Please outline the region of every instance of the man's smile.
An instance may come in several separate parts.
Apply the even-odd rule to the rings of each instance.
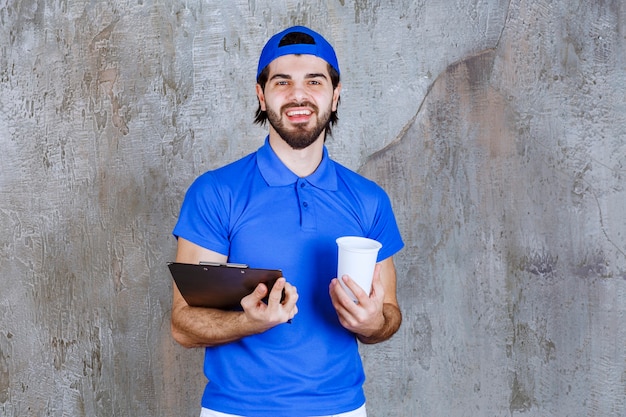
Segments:
[[[287,116],[292,117],[302,116],[306,116],[311,115],[312,112],[310,110],[304,109],[302,110],[291,110],[287,112]]]
[[[301,106],[289,106],[284,113],[287,117],[290,122],[296,124],[302,124],[307,123],[315,112],[315,109],[314,109],[300,105]]]

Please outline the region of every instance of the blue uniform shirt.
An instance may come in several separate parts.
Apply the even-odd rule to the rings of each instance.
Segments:
[[[378,240],[382,245],[378,261],[390,257],[404,247],[387,195],[378,185],[331,160],[325,147],[321,164],[309,177],[299,178],[280,161],[267,140],[258,151],[224,167],[201,175],[188,189],[174,233],[198,245],[228,256],[228,262],[247,264],[251,267],[281,269],[287,281],[296,286],[299,294],[298,313],[291,324],[282,324],[262,334],[246,337],[237,342],[206,349],[204,371],[209,380],[202,399],[202,406],[226,413],[250,416],[291,417],[334,414],[357,409],[365,400],[362,388],[364,376],[355,336],[340,325],[329,295],[329,283],[336,276],[337,262],[336,238],[347,235],[361,236]]]

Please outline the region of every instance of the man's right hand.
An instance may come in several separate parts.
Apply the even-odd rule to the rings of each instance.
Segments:
[[[267,304],[263,301],[267,295],[268,289],[266,285],[262,283],[257,285],[253,292],[241,300],[241,305],[244,311],[246,319],[249,321],[251,326],[258,329],[260,333],[269,329],[279,324],[289,322],[297,313],[298,309],[296,303],[298,299],[298,295],[296,287],[287,282],[282,276],[274,284],[268,298]]]

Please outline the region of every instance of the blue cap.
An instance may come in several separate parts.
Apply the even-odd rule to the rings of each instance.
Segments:
[[[264,47],[259,60],[257,74],[257,79],[265,67],[278,57],[291,54],[303,54],[316,56],[324,60],[334,68],[340,74],[337,58],[334,50],[328,41],[315,31],[303,26],[293,26],[271,37]],[[279,46],[281,41],[286,35],[295,32],[305,33],[313,38],[314,44],[301,43]]]

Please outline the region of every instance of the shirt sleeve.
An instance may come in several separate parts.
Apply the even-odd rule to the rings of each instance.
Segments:
[[[378,255],[378,261],[381,261],[399,252],[404,246],[404,245],[391,204],[389,197],[383,189],[378,186],[379,192],[376,207],[372,220],[372,227],[367,237],[378,241],[383,245]]]
[[[219,253],[228,256],[229,252],[229,244],[227,198],[227,192],[221,188],[213,172],[207,172],[196,179],[188,189],[184,198],[179,217],[172,234],[177,238],[181,237],[202,247]]]

